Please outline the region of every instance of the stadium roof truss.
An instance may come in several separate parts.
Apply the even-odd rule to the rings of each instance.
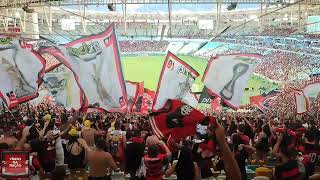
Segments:
[[[168,4],[169,1],[172,4],[216,4],[220,3],[225,4],[235,3],[244,4],[277,4],[281,3],[288,4],[294,3],[299,0],[79,0],[64,0],[0,0],[0,8],[17,7],[23,7],[27,5],[30,6],[41,6],[49,4],[53,6],[59,6],[80,5],[78,4],[85,5],[106,5],[111,3],[114,4],[123,4],[121,3],[130,4]],[[320,0],[308,0],[309,5],[320,5]]]

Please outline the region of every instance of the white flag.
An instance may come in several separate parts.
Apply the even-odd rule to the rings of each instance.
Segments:
[[[129,108],[130,112],[135,103],[137,99],[139,91],[139,83],[136,82],[126,81],[126,89],[128,101]]]
[[[299,91],[295,92],[294,96],[295,96],[296,113],[299,114],[307,112],[311,107],[315,101],[318,96],[320,92],[320,82],[315,82],[308,84]]]
[[[308,111],[308,107],[309,107],[307,100],[304,93],[301,91],[296,91],[295,93],[294,91],[295,103],[296,109],[296,113],[299,114],[304,113]]]
[[[41,83],[41,80],[45,72],[45,62],[43,58],[33,50],[31,45],[28,45],[23,42],[16,39],[11,39],[7,37],[0,37],[0,90],[2,93],[4,102],[6,103],[9,108],[14,107],[20,103],[25,102],[36,97],[37,96],[38,88]]]
[[[214,59],[210,60],[207,66],[202,80],[210,91],[213,94],[220,97],[224,100],[227,105],[235,109],[239,107],[241,103],[241,99],[248,80],[254,71],[256,66],[261,60],[262,56],[257,54],[236,54],[230,55],[219,56]]]
[[[175,99],[184,101],[187,104],[194,107],[197,105],[197,101],[196,97],[192,95],[190,90],[195,79],[199,74],[190,66],[170,52],[168,52],[161,72],[157,90],[155,97],[153,106],[153,110],[159,110],[164,106],[168,99]]]
[[[85,95],[85,101],[82,107],[99,107],[109,111],[116,111],[123,112],[127,111],[127,99],[120,58],[114,28],[111,24],[106,31],[100,34],[86,37],[73,41],[63,46],[60,46],[56,48],[43,49],[42,52],[50,53],[54,56],[73,72],[76,80],[81,89]]]

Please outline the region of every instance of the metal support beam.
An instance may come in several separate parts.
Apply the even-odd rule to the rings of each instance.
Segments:
[[[46,11],[44,11],[45,16],[46,20],[49,33],[49,34],[52,33],[52,11],[51,6],[47,7],[49,8],[49,17]]]
[[[127,33],[127,19],[126,21],[127,17],[127,13],[126,6],[127,8],[126,0],[122,0],[124,1],[122,4],[123,18],[124,28],[124,32],[123,32],[125,36]]]
[[[169,21],[169,36],[171,39],[172,35],[172,22],[171,13],[172,9],[171,0],[167,0],[168,5],[168,9]]]

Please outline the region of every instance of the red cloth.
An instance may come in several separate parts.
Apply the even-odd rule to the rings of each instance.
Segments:
[[[188,136],[196,134],[196,125],[202,121],[207,117],[197,110],[192,108],[192,107],[185,104],[178,100],[172,100],[167,103],[171,103],[169,110],[165,111],[163,109],[156,112],[154,116],[151,117],[151,125],[154,132],[159,138],[168,138],[170,135],[172,139],[179,139],[184,138]]]
[[[149,157],[148,155],[144,156],[144,161],[147,169],[147,173],[146,178],[148,180],[162,180],[162,169],[163,161],[167,156],[167,154],[159,154],[157,157],[153,158]]]

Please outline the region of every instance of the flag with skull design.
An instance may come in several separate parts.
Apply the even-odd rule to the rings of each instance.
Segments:
[[[256,54],[233,54],[229,55],[218,56],[211,60],[209,62],[207,66],[202,80],[211,93],[216,96],[221,97],[227,105],[234,109],[236,109],[240,106],[242,97],[248,80],[255,69],[256,65],[261,61],[262,55]]]
[[[190,66],[176,56],[170,52],[168,52],[161,72],[155,97],[153,105],[153,110],[156,111],[162,108],[169,99],[178,99],[193,107],[197,107],[198,100],[195,95],[191,93],[191,88],[195,78],[199,76],[198,72],[196,71]]]

